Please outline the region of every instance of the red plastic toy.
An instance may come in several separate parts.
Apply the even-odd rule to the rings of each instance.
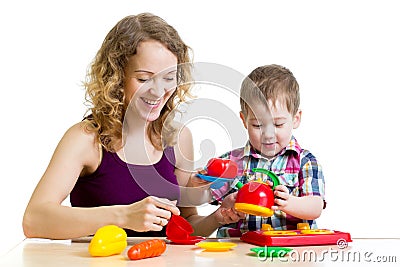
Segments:
[[[273,211],[271,208],[274,204],[274,194],[271,188],[268,184],[260,182],[253,181],[246,184],[239,190],[237,196],[235,204],[235,209],[242,212],[258,216],[269,217],[273,215]]]
[[[236,186],[239,190],[237,196],[235,204],[235,209],[242,212],[258,216],[269,217],[273,215],[273,211],[271,208],[274,204],[274,195],[273,190],[275,186],[279,185],[279,180],[277,176],[272,172],[264,169],[260,169],[256,168],[251,170],[254,172],[259,172],[265,174],[269,176],[273,182],[272,188],[266,183],[259,181],[253,181],[246,184],[237,183]]]
[[[245,242],[256,245],[261,246],[303,246],[326,245],[331,245],[338,244],[339,241],[352,242],[350,234],[345,232],[336,231],[325,229],[307,229],[305,230],[295,230],[273,231],[250,231],[243,234],[240,239]]]
[[[178,215],[172,215],[166,227],[166,235],[168,240],[175,244],[194,244],[201,241],[205,239],[204,237],[200,236],[191,236],[191,235],[194,231],[192,227],[189,222],[182,217]]]
[[[238,168],[237,163],[228,159],[214,158],[212,158],[208,161],[207,166],[207,175],[210,176],[222,178],[236,178],[238,172]]]

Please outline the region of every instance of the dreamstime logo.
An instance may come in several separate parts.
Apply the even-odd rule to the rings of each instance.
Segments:
[[[258,251],[257,256],[260,261],[300,262],[324,262],[328,261],[335,262],[355,262],[362,263],[360,262],[369,263],[397,263],[397,257],[393,255],[388,256],[386,255],[375,255],[375,253],[368,251],[355,251],[348,249],[348,242],[344,239],[337,239],[337,249],[330,247],[327,249],[320,250],[316,249],[294,249],[288,252],[280,250],[277,247],[276,250],[267,247],[263,250]],[[270,255],[275,253],[276,257],[267,257],[266,251],[269,251]]]
[[[336,241],[338,242],[336,242],[339,249],[344,249],[348,247],[348,243],[345,239],[341,238]]]
[[[167,145],[177,132],[178,140],[183,128],[193,128],[192,135],[197,135],[197,139],[202,139],[198,147],[194,147],[194,151],[199,151],[200,158],[192,160],[182,159],[185,163],[177,166],[175,160],[179,157],[171,151],[164,154],[166,159],[183,173],[187,173],[186,178],[194,171],[193,167],[199,168],[204,167],[210,158],[221,156],[216,154],[216,147],[221,147],[223,141],[226,152],[236,148],[244,146],[247,139],[246,131],[239,116],[240,106],[240,89],[246,76],[231,68],[219,64],[202,62],[200,63],[178,65],[178,80],[172,83],[169,81],[170,75],[164,76],[174,70],[168,69],[156,74],[142,85],[133,95],[128,106],[123,124],[124,155],[127,162],[136,162],[138,151],[149,146],[144,143],[140,145],[136,140],[130,139],[129,131],[133,128],[136,120],[145,119],[150,122],[164,115],[165,119],[161,134],[161,141]],[[210,202],[212,198],[208,185],[193,187],[179,186],[165,178],[165,173],[156,166],[150,171],[131,164],[128,168],[135,182],[149,195],[167,198],[171,200],[178,200],[178,206],[198,206]],[[175,105],[174,109],[169,111],[165,108],[168,98],[175,93],[178,95],[182,93],[179,88],[190,86],[195,98]],[[174,146],[174,151],[184,155],[185,147],[179,147],[179,143]],[[192,79],[179,78],[190,70]],[[171,131],[171,125],[178,125],[178,129]],[[155,99],[155,91],[158,91],[159,96],[158,100]],[[186,184],[181,179],[180,184]],[[149,156],[147,161],[152,162]],[[147,136],[147,131],[142,134]]]

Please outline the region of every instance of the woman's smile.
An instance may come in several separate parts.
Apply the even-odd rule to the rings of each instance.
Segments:
[[[141,99],[144,103],[148,105],[152,108],[157,108],[161,102],[161,100],[152,100],[147,98],[141,97]]]
[[[146,121],[153,121],[158,118],[163,108],[176,89],[177,57],[162,44],[157,41],[149,40],[151,41],[144,41],[138,45],[137,53],[130,58],[126,71],[126,78],[124,88],[127,103],[139,118]]]

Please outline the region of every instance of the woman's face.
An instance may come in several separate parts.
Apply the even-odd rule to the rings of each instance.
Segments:
[[[129,106],[127,111],[134,111],[135,116],[148,122],[156,120],[160,115],[160,113],[165,104],[176,89],[177,83],[177,57],[160,42],[152,40],[142,42],[138,45],[136,54],[129,58],[125,73],[124,90],[126,102],[125,104]]]

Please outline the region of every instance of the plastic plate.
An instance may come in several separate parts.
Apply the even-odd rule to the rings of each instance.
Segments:
[[[235,178],[223,178],[211,176],[200,174],[196,174],[198,177],[204,180],[212,183],[210,187],[213,189],[218,189],[223,186],[226,182],[235,180],[233,179]]]
[[[216,252],[227,251],[237,246],[237,244],[230,242],[200,242],[196,244],[198,247],[202,248],[206,251],[214,251]]]

